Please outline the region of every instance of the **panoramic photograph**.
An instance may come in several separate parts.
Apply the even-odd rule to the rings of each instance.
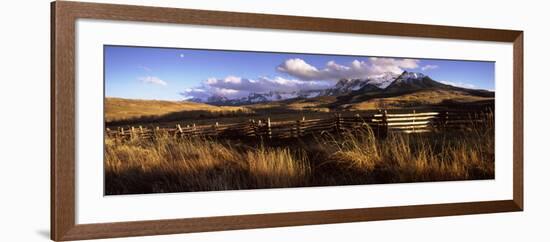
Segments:
[[[104,195],[190,192],[356,185],[477,180],[495,179],[494,113],[495,99],[495,63],[490,61],[429,59],[418,57],[382,57],[376,56],[196,49],[105,45],[104,53]]]

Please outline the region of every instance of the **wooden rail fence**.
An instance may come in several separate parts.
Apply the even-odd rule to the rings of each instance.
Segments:
[[[159,132],[175,136],[213,136],[233,138],[244,137],[285,138],[304,136],[315,133],[330,132],[339,132],[368,127],[372,129],[378,137],[384,137],[390,132],[416,133],[433,132],[451,129],[471,129],[480,125],[490,125],[494,120],[491,112],[464,110],[442,111],[431,111],[417,112],[413,110],[407,113],[389,113],[385,110],[374,114],[361,116],[357,114],[353,116],[344,116],[337,114],[330,118],[320,119],[308,119],[304,118],[297,120],[273,122],[270,117],[263,119],[231,124],[221,124],[217,122],[211,125],[177,125],[171,128],[149,127],[120,127],[115,130],[107,128],[105,133],[110,137],[121,139],[150,138]]]

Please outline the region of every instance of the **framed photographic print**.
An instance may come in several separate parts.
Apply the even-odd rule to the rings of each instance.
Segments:
[[[52,82],[51,240],[73,240],[365,221],[519,211],[523,209],[523,31],[518,31],[229,12],[56,1],[52,3]]]

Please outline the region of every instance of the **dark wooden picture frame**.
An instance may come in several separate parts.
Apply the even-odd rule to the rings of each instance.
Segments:
[[[523,32],[519,31],[382,22],[243,13],[120,5],[68,2],[62,1],[51,3],[51,188],[51,239],[56,241],[167,234],[289,226],[411,218],[518,211],[523,211]],[[221,26],[345,33],[468,40],[504,42],[513,43],[513,199],[508,200],[403,206],[281,213],[192,218],[145,221],[134,221],[96,224],[76,224],[75,219],[75,81],[75,24],[77,19],[96,19]]]

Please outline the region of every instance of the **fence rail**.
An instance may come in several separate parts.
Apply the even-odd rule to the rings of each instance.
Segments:
[[[120,127],[115,130],[107,128],[105,135],[118,139],[150,138],[161,132],[176,136],[200,136],[243,137],[287,138],[304,136],[315,133],[330,132],[340,132],[365,127],[370,127],[378,137],[384,137],[390,132],[417,133],[433,132],[457,128],[470,129],[478,125],[487,125],[492,119],[492,113],[479,110],[474,111],[470,110],[437,111],[419,112],[413,110],[408,113],[389,113],[385,110],[374,114],[362,116],[358,114],[354,116],[344,116],[337,114],[333,117],[322,119],[308,119],[304,117],[299,120],[272,122],[270,116],[263,119],[231,124],[222,124],[216,123],[209,125],[189,125],[183,126],[179,124],[169,128],[151,127]]]

